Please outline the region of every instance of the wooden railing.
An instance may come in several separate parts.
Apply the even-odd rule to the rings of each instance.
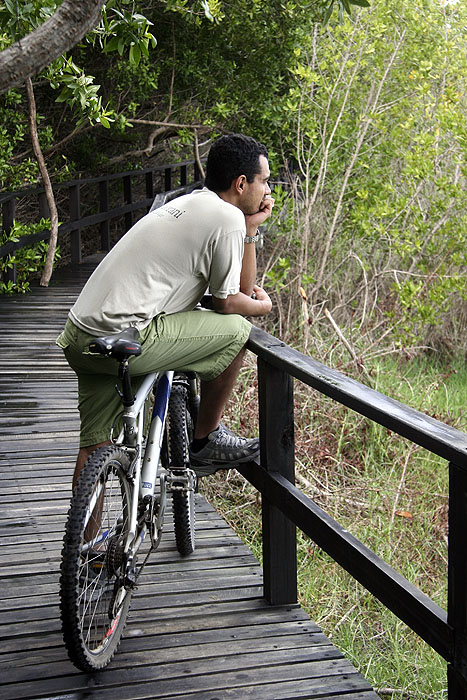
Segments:
[[[148,211],[157,193],[172,190],[175,186],[182,187],[198,181],[200,177],[199,169],[195,161],[190,160],[174,164],[162,165],[152,168],[60,183],[53,187],[59,210],[59,239],[68,233],[70,242],[70,258],[72,265],[81,263],[83,249],[82,232],[89,227],[99,228],[100,250],[107,251],[111,248],[110,225],[111,220],[124,218],[122,235],[133,225],[135,213]],[[4,239],[8,236],[17,217],[18,203],[25,209],[24,201],[27,205],[28,223],[32,220],[31,211],[36,220],[49,217],[44,188],[32,188],[26,190],[7,193],[0,195],[0,202],[2,209],[2,226]],[[0,246],[0,259],[13,254],[23,247],[48,239],[50,231],[46,229],[38,233],[20,237],[18,241],[9,241]],[[14,264],[7,272],[7,276],[3,281],[16,281],[16,269]]]
[[[448,663],[448,700],[467,700],[467,555],[465,542],[467,530],[467,435],[432,418],[408,407],[302,354],[261,330],[254,328],[247,347],[258,356],[258,367],[261,464],[248,464],[237,468],[262,493],[264,593],[271,604],[296,603],[297,597],[296,525],[338,563],[440,654]],[[294,486],[294,448],[293,377],[349,408],[448,460],[450,484],[449,495],[448,594],[447,613],[352,535]]]

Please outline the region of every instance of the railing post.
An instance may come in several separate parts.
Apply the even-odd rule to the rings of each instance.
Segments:
[[[128,175],[123,178],[124,200],[126,204],[132,204],[132,190],[131,177],[132,176]],[[132,227],[133,223],[133,215],[131,211],[125,214],[125,233]]]
[[[467,529],[467,471],[451,462],[449,468],[449,536],[448,559],[448,623],[453,629],[453,645],[452,662],[448,664],[448,700],[467,700],[467,561],[465,540]]]
[[[186,165],[182,165],[180,169],[180,186],[184,186],[187,185],[187,167]]]
[[[165,168],[164,173],[164,177],[165,181],[164,186],[166,192],[171,190],[172,188],[172,169],[170,168]]]
[[[15,222],[16,208],[16,198],[14,197],[2,205],[2,222],[3,234],[5,242]],[[16,284],[16,263],[14,262],[12,267],[6,269],[3,275],[3,282],[6,283],[10,281]]]
[[[194,181],[196,182],[201,179],[201,175],[199,167],[197,162],[195,161],[193,170],[194,176]]]
[[[79,224],[80,216],[80,184],[78,183],[69,187],[69,211],[70,221],[77,222],[77,227],[70,232],[71,260],[71,264],[80,264],[82,259],[81,246],[81,228]]]
[[[102,180],[99,184],[99,210],[101,213],[109,211],[109,184],[108,180]],[[104,251],[110,251],[110,224],[109,219],[104,220],[100,223],[101,249]]]
[[[153,200],[155,195],[154,192],[154,182],[153,171],[145,173],[145,179],[146,195],[147,199]],[[151,204],[149,205],[146,211],[149,212]]]
[[[293,410],[293,380],[291,376],[259,358],[258,363],[261,464],[267,471],[277,471],[294,484],[294,433]],[[270,604],[290,604],[297,602],[297,575],[296,530],[295,525],[274,506],[268,503],[267,492],[262,494],[263,560],[264,582],[264,596]]]

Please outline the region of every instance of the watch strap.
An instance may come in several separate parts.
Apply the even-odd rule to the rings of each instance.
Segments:
[[[254,236],[245,236],[244,241],[246,243],[255,243],[259,240],[260,236],[260,232],[258,228]]]

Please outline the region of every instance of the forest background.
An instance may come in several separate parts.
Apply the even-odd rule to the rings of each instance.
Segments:
[[[276,205],[259,254],[260,281],[273,296],[274,310],[265,327],[292,345],[390,395],[465,430],[467,292],[466,273],[466,149],[467,7],[457,0],[382,0],[327,3],[296,1],[171,0],[139,2],[120,0],[105,4],[99,25],[73,48],[58,56],[28,83],[19,84],[0,95],[0,176],[3,191],[16,190],[41,181],[36,148],[31,145],[31,106],[38,111],[32,123],[52,183],[179,160],[206,153],[213,137],[236,130],[253,135],[269,147]],[[442,605],[446,603],[447,470],[445,464],[303,388],[298,388],[296,444],[300,486],[366,543]],[[379,690],[381,697],[429,699],[445,697],[445,665],[319,550],[299,536],[302,603]],[[259,509],[255,494],[239,476],[215,477],[205,490],[260,556]],[[6,0],[0,6],[0,49],[4,49],[52,16],[58,3]],[[246,364],[230,414],[233,427],[254,429],[257,420],[252,364]],[[19,284],[0,282],[3,294],[27,290],[28,278],[42,271],[47,247],[41,243],[18,254]],[[25,210],[8,238],[35,231],[46,223],[30,220]]]

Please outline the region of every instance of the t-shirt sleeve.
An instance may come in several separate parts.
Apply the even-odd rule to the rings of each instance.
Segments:
[[[244,230],[235,230],[218,238],[215,242],[213,247],[209,283],[209,290],[217,298],[224,299],[231,295],[237,294],[240,290],[240,276],[243,257],[244,237],[245,233]]]

